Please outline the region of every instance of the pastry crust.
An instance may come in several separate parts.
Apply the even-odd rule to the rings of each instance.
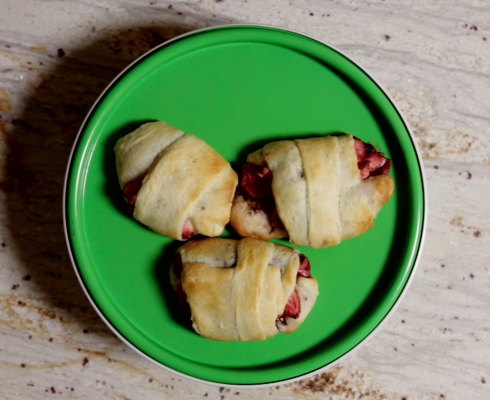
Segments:
[[[231,210],[230,220],[234,228],[239,235],[243,237],[252,237],[264,240],[277,239],[287,237],[288,234],[286,230],[282,229],[274,229],[271,225],[267,213],[261,209],[251,200],[245,200],[242,195],[237,195],[233,201],[233,206]]]
[[[143,179],[135,201],[133,214],[134,218],[161,234],[179,240],[185,240],[183,233],[185,223],[195,234],[202,234],[208,236],[219,236],[229,221],[231,206],[238,178],[228,162],[218,153],[202,140],[193,135],[185,133],[161,121],[143,125],[135,131],[120,139],[115,146],[116,162],[120,186],[123,188],[134,179]]]
[[[285,228],[281,233],[271,229],[265,214],[261,219],[254,218],[254,224],[247,224],[249,218],[244,217],[244,212],[247,208],[244,199],[237,196],[234,201],[231,220],[232,226],[241,236],[268,238],[263,232],[269,232],[269,236],[282,237],[288,235],[291,242],[300,245],[318,248],[336,245],[341,241],[358,235],[373,227],[373,220],[382,206],[389,200],[394,188],[394,182],[390,175],[378,175],[362,181],[356,153],[353,135],[343,135],[281,141],[270,143],[248,156],[247,162],[268,167],[272,172],[272,190],[278,215]]]
[[[266,162],[273,173],[272,189],[274,194],[281,192],[282,196],[275,196],[275,201],[277,209],[283,223],[288,229],[292,242],[304,242],[308,237],[307,194],[307,188],[303,170],[304,167],[299,149],[292,141],[278,141],[266,145],[263,152]],[[247,162],[253,162],[253,157],[248,157]],[[281,237],[285,237],[288,233],[285,231]]]
[[[294,140],[299,149],[304,163],[304,173],[307,187],[308,223],[308,245],[314,248],[320,248],[335,245],[340,242],[340,234],[339,205],[340,179],[339,175],[340,169],[339,148],[337,138],[332,136],[326,137]],[[275,191],[273,196],[284,197],[282,191]]]
[[[297,277],[300,264],[298,250],[265,241],[249,238],[239,240],[216,238],[210,238],[190,241],[176,250],[182,262],[182,271],[180,277],[176,271],[176,263],[172,264],[170,271],[171,282],[175,289],[181,284],[191,310],[191,317],[195,331],[206,338],[222,341],[239,340],[243,341],[262,340],[275,335],[280,330],[288,333],[295,330],[306,317],[312,308],[318,294],[318,283],[313,277],[307,278]],[[285,325],[275,323],[278,317],[283,314],[289,297],[293,294],[295,287],[305,301],[301,300],[301,311],[298,318]]]

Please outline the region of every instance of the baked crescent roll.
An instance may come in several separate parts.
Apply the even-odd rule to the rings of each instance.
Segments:
[[[177,250],[170,272],[171,283],[177,292],[181,304],[190,309],[193,328],[199,334],[209,339],[221,341],[242,341],[263,340],[280,332],[289,333],[295,330],[304,320],[312,309],[318,295],[318,283],[311,275],[309,261],[295,249],[252,238],[246,238],[239,240],[216,238],[208,238],[189,241]]]
[[[239,235],[267,240],[273,238],[281,238],[289,236],[290,241],[295,244],[317,248],[332,246],[365,232],[373,226],[373,220],[382,206],[387,202],[393,192],[394,181],[388,174],[392,162],[375,150],[373,146],[350,135],[344,135],[280,141],[269,143],[261,149],[248,155],[247,163],[243,165],[239,185],[232,209],[230,222]]]
[[[158,121],[145,124],[129,134],[119,139],[115,147],[117,172],[120,186],[127,201],[128,207],[134,218],[160,234],[179,240],[186,240],[196,234],[200,234],[213,237],[221,234],[225,226],[229,221],[231,205],[238,180],[229,163],[217,152],[202,140],[191,134],[185,133],[162,121]]]

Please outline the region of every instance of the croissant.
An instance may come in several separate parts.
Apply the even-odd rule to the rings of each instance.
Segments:
[[[185,133],[162,121],[158,121],[144,124],[131,133],[119,139],[114,149],[116,154],[116,164],[119,182],[130,211],[134,218],[160,234],[179,240],[188,240],[192,235],[200,234],[213,237],[221,234],[225,226],[229,221],[231,205],[238,180],[237,175],[226,160],[216,151],[202,140],[191,134]]]
[[[242,167],[240,181],[231,212],[231,224],[240,236],[264,239],[289,237],[290,242],[300,245],[320,248],[336,245],[341,241],[361,234],[373,226],[373,220],[382,206],[389,200],[394,188],[394,181],[388,174],[392,162],[375,150],[373,146],[349,135],[278,141],[270,143],[248,156],[247,161]]]
[[[249,238],[240,240],[217,238],[190,240],[177,250],[170,272],[170,280],[177,293],[180,303],[191,312],[192,326],[197,333],[209,339],[221,341],[242,341],[263,340],[279,332],[290,333],[297,329],[312,309],[318,295],[318,283],[311,275],[309,260],[295,249],[265,241]]]

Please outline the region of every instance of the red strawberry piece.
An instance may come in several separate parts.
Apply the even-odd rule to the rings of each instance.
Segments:
[[[299,276],[302,276],[306,278],[310,278],[311,277],[310,270],[311,268],[310,263],[308,259],[305,255],[301,254],[300,255],[300,265],[298,273]]]
[[[185,241],[186,240],[188,239],[197,234],[193,231],[193,230],[192,226],[189,220],[186,220],[183,227],[182,233],[182,237]]]
[[[272,179],[272,173],[268,167],[260,166],[249,163],[244,163],[241,168],[241,172],[240,187],[247,195],[256,200],[260,200],[264,198],[272,196],[272,189],[271,185]]]
[[[363,160],[365,156],[366,152],[365,143],[361,140],[357,138],[354,138],[354,146],[356,153],[358,161],[359,162]]]
[[[288,316],[294,319],[298,318],[301,311],[301,304],[299,296],[297,292],[296,287],[288,300],[284,311],[284,316]]]
[[[272,190],[272,171],[266,166],[261,166],[249,163],[244,163],[241,168],[241,174],[238,192],[246,198],[252,199],[257,209],[262,210],[268,215],[269,221],[273,229],[285,229],[278,215]]]
[[[128,211],[133,215],[136,200],[137,196],[138,193],[141,188],[144,177],[140,177],[135,179],[134,179],[126,184],[123,189],[123,194],[127,201],[128,209]]]
[[[391,160],[386,158],[385,157],[386,162],[377,169],[374,171],[372,171],[370,175],[373,176],[377,175],[388,174],[390,170],[391,164]]]
[[[363,162],[358,164],[359,170],[360,168],[361,180],[369,179],[371,172],[369,162],[367,162],[363,161]]]
[[[371,153],[370,154],[366,159],[369,163],[370,172],[376,171],[377,170],[384,166],[387,160],[387,158],[375,151]]]
[[[370,144],[364,142],[358,138],[354,138],[354,146],[356,153],[362,181],[370,177],[382,174],[386,174],[390,171],[391,161],[380,153]]]
[[[286,304],[285,309],[283,313],[277,316],[276,323],[286,325],[286,316],[288,316],[295,319],[298,318],[301,311],[301,304],[299,296],[296,287],[293,292],[290,296]],[[302,276],[306,278],[311,278],[310,270],[311,268],[310,262],[306,256],[300,253],[300,265],[299,270],[297,275]]]

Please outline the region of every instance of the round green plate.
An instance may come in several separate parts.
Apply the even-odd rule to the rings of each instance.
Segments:
[[[260,385],[297,379],[333,363],[364,341],[380,324],[398,301],[413,271],[420,249],[424,223],[424,189],[420,160],[408,127],[392,101],[367,73],[341,53],[318,41],[300,34],[276,28],[257,26],[225,26],[193,32],[166,43],[143,56],[122,72],[95,104],[84,123],[75,144],[67,174],[65,194],[65,228],[74,266],[84,290],[103,319],[123,340],[149,359],[173,371],[199,380],[230,385]],[[307,248],[299,249],[311,260],[312,272],[319,282],[320,294],[310,315],[297,331],[257,342],[216,342],[201,337],[192,330],[188,317],[182,313],[169,282],[168,271],[173,254],[180,243],[155,233],[128,216],[117,180],[113,148],[117,140],[143,123],[158,119],[199,136],[219,152],[237,168],[251,152],[274,140],[346,132],[370,142],[393,160],[392,175],[396,182],[393,196],[380,212],[372,229],[335,247],[318,250]]]

